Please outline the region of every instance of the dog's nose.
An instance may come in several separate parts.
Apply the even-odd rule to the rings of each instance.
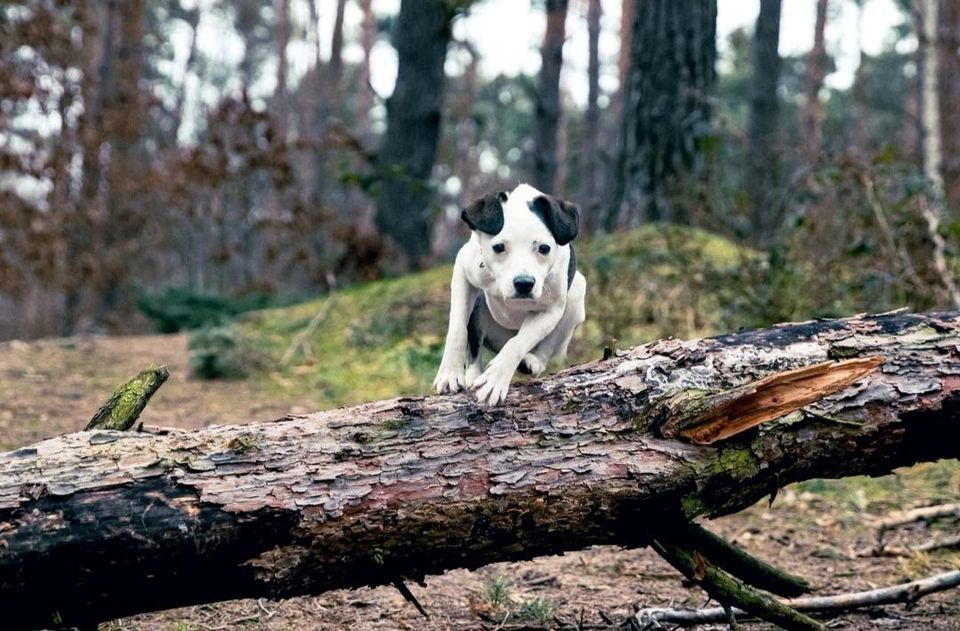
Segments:
[[[529,295],[532,291],[535,285],[535,281],[534,277],[527,275],[522,275],[520,276],[516,276],[513,280],[513,284],[518,295]]]

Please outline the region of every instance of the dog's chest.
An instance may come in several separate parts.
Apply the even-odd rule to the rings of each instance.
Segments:
[[[495,297],[484,291],[486,303],[491,315],[495,321],[503,327],[510,330],[519,330],[525,319],[530,315],[531,311],[529,308],[520,309],[500,298]]]

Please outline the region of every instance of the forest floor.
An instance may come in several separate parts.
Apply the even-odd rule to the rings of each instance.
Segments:
[[[576,628],[576,623],[600,625],[604,615],[619,621],[637,606],[703,606],[708,600],[699,589],[684,586],[678,574],[647,549],[633,550],[598,547],[528,562],[495,564],[473,572],[458,570],[427,579],[426,587],[410,586],[431,616],[425,620],[391,587],[330,592],[321,596],[279,602],[240,600],[143,615],[102,625],[102,629],[186,630],[253,629],[416,629],[420,631],[456,629],[505,628]],[[305,411],[325,405],[321,394],[286,394],[272,378],[211,382],[188,378],[187,335],[112,338],[99,337],[0,343],[0,450],[81,428],[115,386],[150,362],[167,364],[172,376],[140,417],[148,425],[188,427],[274,418],[290,411]],[[878,536],[870,520],[900,508],[957,500],[960,495],[960,465],[954,460],[909,468],[881,478],[854,478],[838,481],[812,481],[786,488],[769,508],[765,502],[740,513],[710,522],[709,526],[759,556],[810,579],[819,595],[867,589],[909,580],[960,567],[960,551],[945,550],[906,557],[858,557],[855,553],[875,545]],[[840,618],[834,628],[960,629],[960,595],[956,590],[924,598],[913,610],[894,605]],[[907,526],[888,536],[888,542],[902,545],[925,541],[958,527],[957,521]]]

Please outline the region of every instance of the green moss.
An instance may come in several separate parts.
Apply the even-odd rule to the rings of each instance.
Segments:
[[[243,436],[239,436],[230,441],[228,448],[239,454],[243,454],[258,448],[253,438],[247,434]]]
[[[133,425],[152,396],[169,377],[169,373],[165,367],[159,367],[152,365],[115,390],[112,396],[97,412],[85,428],[88,431],[96,429],[126,431]]]
[[[683,515],[690,519],[707,513],[709,509],[700,497],[695,494],[685,495],[681,500],[681,511]]]

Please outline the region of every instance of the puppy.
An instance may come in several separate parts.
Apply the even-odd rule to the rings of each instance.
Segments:
[[[443,356],[434,384],[437,393],[455,392],[463,388],[473,388],[481,404],[496,405],[505,400],[512,377],[516,371],[539,375],[552,358],[563,358],[575,329],[585,320],[586,279],[576,269],[575,255],[571,243],[578,233],[579,209],[571,203],[555,199],[523,183],[512,191],[489,195],[475,202],[462,212],[462,218],[473,232],[469,241],[460,250],[456,259],[451,286],[450,318]],[[497,354],[482,373],[481,346],[486,346]]]

